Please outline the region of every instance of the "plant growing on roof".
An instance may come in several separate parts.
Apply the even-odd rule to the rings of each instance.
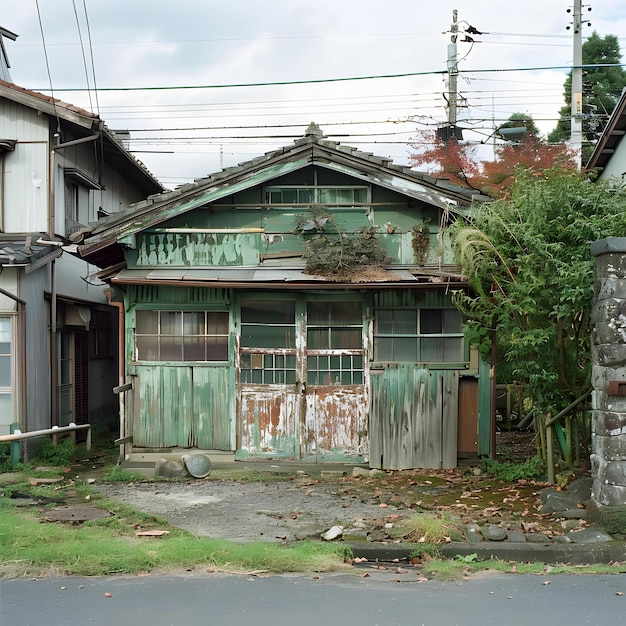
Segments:
[[[325,209],[311,207],[308,214],[299,215],[293,231],[304,238],[304,248],[305,272],[334,278],[338,280],[347,279],[357,271],[369,267],[380,267],[390,260],[386,255],[380,243],[375,226],[364,227],[350,234],[342,231],[333,215]]]
[[[430,241],[428,224],[431,219],[425,218],[421,224],[414,225],[412,229],[412,247],[416,263],[421,266],[425,265],[428,253]]]

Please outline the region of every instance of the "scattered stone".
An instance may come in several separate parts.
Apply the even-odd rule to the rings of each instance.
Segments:
[[[540,514],[559,513],[570,510],[574,510],[578,511],[578,502],[569,498],[567,494],[563,492],[559,492],[555,490],[549,490],[542,492],[541,498],[545,501],[540,511]]]
[[[336,539],[342,537],[344,529],[343,526],[336,525],[332,527],[321,536],[323,540],[327,541],[331,541]]]
[[[377,469],[370,469],[368,473],[369,477],[380,477],[385,476],[385,472],[381,470]]]
[[[344,532],[343,537],[344,541],[351,542],[362,542],[367,541],[368,537],[368,532],[364,529],[352,528]]]
[[[526,540],[526,535],[522,531],[512,530],[508,530],[507,533],[507,540],[511,542],[518,543],[524,543]]]
[[[507,530],[494,524],[490,524],[488,527],[482,530],[482,533],[485,539],[489,541],[503,541],[507,539]]]
[[[352,472],[352,476],[368,476],[369,478],[370,473],[369,469],[357,466],[355,467],[354,467]]]
[[[549,537],[540,533],[526,533],[526,540],[528,543],[541,544],[548,544],[552,543],[552,538]]]
[[[593,477],[583,477],[575,480],[566,487],[565,493],[569,499],[578,504],[585,504],[591,497],[591,493],[593,482]]]
[[[160,458],[155,462],[155,478],[181,478],[189,476],[189,472],[183,463],[179,461]]]
[[[573,543],[581,543],[588,544],[605,543],[613,540],[611,537],[602,531],[592,528],[586,528],[578,531],[572,531],[567,535]]]
[[[469,543],[476,543],[480,542],[484,540],[480,527],[476,524],[469,524],[465,529],[465,537]]]
[[[572,519],[568,519],[561,522],[561,527],[566,531],[570,531],[576,529],[578,529],[580,525],[578,520]]]

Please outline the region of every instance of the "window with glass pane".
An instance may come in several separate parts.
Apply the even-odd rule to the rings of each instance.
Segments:
[[[12,384],[12,321],[10,317],[0,317],[0,390],[9,391],[9,397]]]
[[[295,300],[276,300],[242,299],[241,306],[241,347],[258,348],[295,348]]]
[[[363,384],[362,302],[358,301],[309,301],[307,305],[307,385],[358,385]],[[349,351],[351,354],[337,354],[337,351]]]
[[[341,349],[358,350],[362,348],[362,304],[358,301],[312,301],[307,304],[307,348],[313,350],[336,350]]]
[[[228,360],[228,312],[222,311],[160,311],[136,310],[135,347],[136,359],[142,361],[187,361],[200,362]]]
[[[369,187],[365,186],[358,186],[354,187],[348,186],[335,187],[331,186],[315,186],[305,187],[286,186],[282,187],[268,187],[266,190],[266,198],[268,203],[273,204],[305,204],[309,203],[326,204],[363,204],[369,202]]]
[[[416,309],[409,308],[399,309],[378,309],[375,313],[374,340],[374,360],[380,362],[412,362],[435,363],[460,362],[464,361],[464,342],[462,330],[462,316],[457,309],[448,308]]]

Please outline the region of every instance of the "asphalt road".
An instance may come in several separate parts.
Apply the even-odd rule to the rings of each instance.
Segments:
[[[531,625],[535,626],[563,624],[570,626],[626,623],[626,575],[602,576],[546,576],[479,574],[466,581],[446,582],[413,580],[397,582],[389,576],[322,575],[318,578],[299,576],[238,576],[212,574],[201,577],[165,577],[161,576],[0,580],[0,624],[8,626],[84,626],[90,624],[101,626],[182,626],[218,625],[293,626],[329,626],[355,624],[362,626],[420,625],[437,626]]]

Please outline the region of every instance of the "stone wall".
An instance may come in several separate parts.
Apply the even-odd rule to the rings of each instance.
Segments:
[[[595,258],[595,296],[592,308],[592,441],[591,470],[593,478],[592,499],[598,507],[626,505],[626,238],[607,238],[594,243],[591,248],[591,253]]]

